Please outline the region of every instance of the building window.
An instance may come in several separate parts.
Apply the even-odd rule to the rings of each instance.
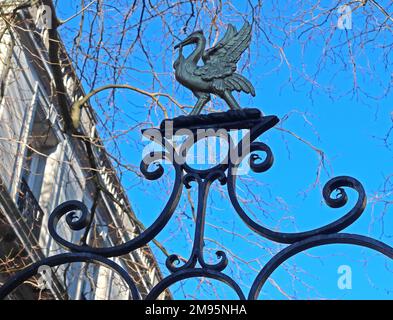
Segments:
[[[50,200],[53,196],[53,192],[44,191],[51,189],[45,186],[48,182],[48,177],[53,176],[48,170],[52,171],[57,170],[53,164],[49,165],[57,150],[58,142],[50,123],[45,117],[41,109],[38,106],[32,126],[31,132],[28,139],[28,146],[26,151],[24,164],[18,199],[17,203],[23,219],[31,226],[32,233],[39,238],[43,218],[46,207],[43,203],[50,203]],[[50,184],[55,183],[52,178]]]

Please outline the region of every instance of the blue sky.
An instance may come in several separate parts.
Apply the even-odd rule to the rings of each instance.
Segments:
[[[382,196],[381,189],[385,180],[392,172],[392,153],[380,139],[385,136],[392,124],[392,93],[376,100],[360,92],[352,94],[353,78],[350,68],[342,68],[342,61],[330,59],[318,75],[319,87],[311,91],[310,85],[296,74],[295,69],[306,68],[309,75],[315,72],[325,48],[324,38],[317,38],[309,45],[299,38],[286,47],[285,54],[292,67],[279,63],[280,56],[277,50],[271,48],[261,36],[252,42],[250,54],[251,67],[243,73],[255,84],[257,95],[254,99],[243,94],[239,98],[243,107],[258,107],[266,114],[273,114],[281,118],[289,114],[289,118],[277,125],[294,133],[324,152],[327,158],[318,183],[314,185],[320,159],[317,153],[306,144],[279,129],[272,129],[260,139],[273,149],[275,163],[267,173],[251,175],[260,183],[239,182],[239,194],[246,196],[246,185],[264,200],[263,206],[251,204],[249,208],[265,226],[288,232],[309,230],[331,222],[349,211],[357,195],[349,191],[350,202],[344,209],[331,209],[324,204],[321,193],[324,183],[334,176],[348,175],[362,181],[370,202],[361,218],[344,231],[372,236],[393,246],[393,212],[389,210],[382,216],[384,205],[371,200],[377,195]],[[361,298],[391,299],[393,294],[393,262],[367,249],[344,245],[331,245],[310,250],[291,259],[271,276],[285,294],[269,283],[265,286],[260,298],[268,299],[304,298],[351,299]],[[238,280],[246,296],[257,272],[273,253],[284,247],[259,237],[246,228],[230,205],[225,193],[215,191],[209,199],[206,238],[217,240],[218,244],[206,239],[207,249],[220,249],[220,243],[230,252],[230,264],[225,272]],[[133,174],[122,171],[122,181],[127,190],[136,214],[146,226],[152,223],[164,204],[169,191],[166,182],[142,182]],[[159,59],[156,66],[167,92],[184,104],[192,104],[195,100],[186,89],[173,84],[171,66],[175,53],[168,54],[168,36],[163,34],[159,21],[153,20],[144,32],[150,50],[158,57],[165,56],[165,65]],[[356,54],[358,72],[357,82],[372,95],[380,97],[384,84],[391,82],[392,69],[383,67],[383,56],[373,44]],[[170,223],[158,238],[171,253],[177,253],[186,257],[190,254],[193,226],[191,211],[184,196],[181,204]],[[116,112],[117,122],[112,130],[124,130],[145,119],[147,102],[146,97],[130,92],[119,91],[116,102],[120,109]],[[139,166],[142,139],[138,128],[119,139],[121,158],[129,163]],[[129,71],[118,80],[149,90],[152,74]],[[340,290],[337,285],[339,277],[337,270],[342,264],[352,268],[352,290]],[[362,17],[354,15],[353,30],[335,30],[331,42],[339,43],[364,26]],[[192,293],[198,289],[196,282],[188,281],[183,285],[171,286],[176,298],[191,298],[183,292]],[[59,31],[71,52],[73,31],[77,28],[79,20],[75,19]],[[106,22],[105,41],[116,43],[120,39],[109,13]],[[149,69],[140,49],[136,49],[127,65],[142,69]],[[69,6],[62,1],[58,5],[60,17],[65,18],[78,10],[76,4]],[[198,296],[204,298],[215,298],[214,289],[205,283]],[[232,291],[214,282],[222,298],[234,298]],[[105,105],[109,96],[104,93],[91,101],[94,106]],[[162,271],[167,274],[164,256],[155,249]],[[350,63],[351,57],[350,51],[342,49],[339,58]],[[228,16],[228,21],[240,28],[242,24],[241,18]],[[158,125],[163,116],[158,111],[151,119],[154,125]],[[101,118],[111,113],[111,103],[106,111],[96,108]],[[276,29],[265,30],[274,39],[281,37]],[[100,84],[106,84],[107,70],[103,66]],[[246,10],[244,2],[233,1],[238,10]],[[372,76],[365,67],[370,61],[374,62]],[[168,103],[172,116],[180,114],[178,110]],[[290,15],[294,9],[283,5],[283,11]],[[274,8],[266,4],[266,16]],[[333,26],[337,17],[333,15],[329,21]],[[174,174],[167,167],[169,180]],[[84,84],[87,92],[90,85],[85,79]],[[201,24],[207,23],[208,18],[203,18]],[[215,259],[208,253],[207,258]],[[130,36],[136,31],[131,29]],[[331,1],[322,1],[327,5]]]

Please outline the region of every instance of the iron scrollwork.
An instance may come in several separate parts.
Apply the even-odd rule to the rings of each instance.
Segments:
[[[164,151],[157,151],[145,156],[140,165],[140,171],[147,180],[157,180],[163,176],[165,170],[161,164],[156,164],[156,168],[151,169],[152,165],[162,159],[171,160],[175,173],[175,178],[172,192],[164,208],[152,225],[133,239],[123,244],[111,247],[98,248],[83,244],[74,244],[64,239],[57,231],[58,222],[64,218],[70,230],[79,230],[90,227],[92,218],[86,206],[80,201],[68,201],[57,207],[50,216],[48,223],[50,234],[54,240],[69,252],[53,256],[33,264],[10,278],[0,289],[0,298],[4,298],[17,287],[37,272],[40,266],[47,265],[52,267],[71,262],[92,262],[102,264],[116,271],[125,281],[130,289],[131,299],[141,299],[136,286],[127,272],[109,258],[116,257],[127,254],[144,246],[154,239],[168,223],[179,203],[183,188],[191,188],[194,183],[198,189],[198,200],[193,247],[189,259],[182,264],[178,255],[174,254],[167,258],[166,265],[170,274],[154,287],[145,298],[149,300],[158,298],[162,292],[175,283],[190,278],[205,277],[217,280],[227,285],[235,291],[239,299],[247,299],[237,282],[224,272],[228,264],[228,259],[225,251],[216,251],[218,262],[211,264],[204,259],[204,234],[207,200],[212,183],[217,181],[226,186],[231,203],[239,216],[250,229],[260,236],[275,242],[289,245],[271,259],[262,269],[255,279],[248,295],[248,299],[257,299],[268,277],[284,262],[291,257],[310,248],[330,244],[351,244],[370,248],[379,252],[393,260],[393,247],[371,238],[354,234],[340,233],[357,220],[366,208],[366,192],[358,180],[345,176],[336,177],[327,182],[323,189],[323,197],[328,206],[335,208],[341,208],[348,202],[348,196],[344,188],[350,188],[357,192],[357,200],[353,208],[340,218],[322,227],[307,231],[294,233],[277,232],[262,226],[252,219],[242,208],[237,198],[236,189],[237,172],[240,163],[248,156],[251,171],[258,173],[266,172],[273,164],[274,158],[271,149],[264,143],[256,140],[264,133],[276,125],[279,120],[274,116],[263,116],[258,109],[244,109],[206,115],[194,115],[176,118],[172,122],[174,130],[185,128],[189,130],[194,144],[207,136],[197,136],[198,129],[223,129],[227,131],[234,129],[248,129],[248,134],[236,145],[230,138],[227,156],[217,166],[203,170],[194,168],[185,161],[192,145],[185,142],[178,150],[165,138],[167,119],[151,135],[155,142],[161,145]],[[243,148],[249,142],[249,148],[245,153]],[[333,197],[334,191],[338,191],[338,197]],[[184,161],[172,161],[180,158]],[[259,156],[264,152],[264,157]]]

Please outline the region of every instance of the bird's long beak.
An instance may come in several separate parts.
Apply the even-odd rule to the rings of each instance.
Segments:
[[[175,45],[174,49],[177,49],[178,48],[186,45],[192,43],[193,39],[192,37],[187,37],[187,38],[176,45]]]

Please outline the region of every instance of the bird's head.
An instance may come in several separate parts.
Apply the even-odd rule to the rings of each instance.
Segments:
[[[186,46],[187,45],[197,43],[205,38],[204,37],[202,30],[199,30],[192,33],[185,39],[179,43],[174,47],[175,49]]]

